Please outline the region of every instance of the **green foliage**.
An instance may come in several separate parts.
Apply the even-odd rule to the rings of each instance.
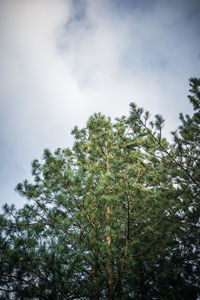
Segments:
[[[192,117],[180,115],[181,124],[177,131],[173,133],[174,143],[170,144],[162,136],[163,118],[157,114],[154,120],[150,120],[150,114],[132,103],[129,117],[118,118],[114,122],[99,113],[90,117],[85,129],[73,128],[74,144],[72,149],[57,149],[53,154],[49,149],[44,150],[42,163],[35,159],[32,163],[32,173],[35,183],[24,182],[17,185],[16,191],[30,201],[20,210],[5,205],[4,214],[0,216],[0,265],[1,269],[0,286],[1,299],[192,299],[197,299],[200,294],[199,269],[199,210],[200,162],[199,157],[200,135],[200,80],[192,78],[190,82],[192,94],[189,98],[194,107],[194,113]]]

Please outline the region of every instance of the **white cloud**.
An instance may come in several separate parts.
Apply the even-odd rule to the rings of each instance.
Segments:
[[[8,1],[3,6],[4,12],[1,21],[1,35],[3,38],[1,68],[3,70],[2,97],[8,102],[3,105],[9,107],[9,111],[13,119],[12,125],[17,122],[21,131],[26,131],[25,128],[30,126],[33,130],[39,129],[42,133],[44,127],[46,131],[52,126],[50,121],[54,120],[59,123],[64,116],[56,116],[56,114],[64,113],[62,108],[64,101],[70,101],[64,96],[68,95],[73,96],[76,92],[76,86],[73,80],[63,67],[62,61],[56,52],[55,46],[56,34],[62,24],[66,21],[69,16],[69,5],[64,1]]]

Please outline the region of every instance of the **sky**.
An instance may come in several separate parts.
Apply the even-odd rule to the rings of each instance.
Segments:
[[[180,112],[191,114],[192,110],[187,98],[189,88],[188,79],[192,77],[200,77],[200,1],[196,0],[41,0],[0,0],[0,164],[0,207],[6,203],[22,207],[26,201],[14,191],[15,186],[26,178],[31,180],[31,163],[35,158],[42,159],[43,151],[46,147],[53,151],[58,147],[71,147],[73,143],[71,132],[74,126],[84,127],[90,115],[97,111],[113,118],[128,115],[130,102],[134,102],[139,106],[151,111],[151,115],[160,114],[165,118],[165,133],[169,136],[169,132],[176,129],[179,123],[178,116]]]

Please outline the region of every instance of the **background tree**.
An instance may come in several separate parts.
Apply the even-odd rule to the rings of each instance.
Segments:
[[[173,292],[178,285],[180,287],[177,290],[179,296],[174,297],[185,299],[197,299],[197,294],[199,294],[200,278],[199,267],[199,231],[200,225],[199,220],[200,212],[199,208],[200,188],[200,170],[199,166],[200,162],[199,158],[200,142],[200,80],[196,78],[190,78],[191,93],[188,97],[194,108],[194,113],[192,117],[188,115],[184,116],[180,113],[180,118],[181,124],[177,131],[173,132],[174,142],[169,148],[163,146],[160,142],[160,135],[156,135],[152,130],[154,126],[159,130],[161,129],[163,120],[160,116],[156,116],[156,122],[147,125],[145,117],[141,117],[142,111],[132,104],[132,116],[129,120],[145,131],[151,137],[165,161],[165,167],[173,183],[173,187],[170,192],[174,193],[172,197],[175,201],[167,211],[167,217],[174,224],[170,231],[170,240],[178,243],[176,247],[172,247],[169,253],[171,264],[169,268],[169,279],[165,278],[164,282],[174,282],[171,287]],[[168,274],[164,272],[163,274]]]
[[[163,118],[157,114],[154,120],[149,122],[149,113],[131,104],[130,118],[122,117],[114,122],[99,113],[89,118],[86,128],[80,130],[76,127],[72,131],[75,141],[72,149],[57,149],[53,155],[48,149],[44,150],[43,163],[35,159],[32,164],[33,184],[25,181],[17,186],[17,191],[30,201],[22,209],[16,210],[14,206],[4,206],[4,213],[1,217],[1,232],[0,261],[1,273],[0,286],[2,299],[75,299],[197,299],[199,292],[198,266],[199,262],[199,234],[196,230],[199,226],[199,157],[199,81],[192,78],[191,83],[194,98],[190,98],[196,111],[192,117],[186,116],[186,120],[181,116],[182,124],[177,133],[174,133],[175,142],[171,146],[162,135]]]

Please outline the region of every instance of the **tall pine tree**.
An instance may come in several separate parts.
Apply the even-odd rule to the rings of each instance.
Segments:
[[[194,106],[195,112],[192,117],[181,115],[182,124],[174,135],[174,144],[170,144],[162,136],[163,118],[158,115],[150,121],[149,113],[131,104],[130,116],[118,119],[114,122],[99,113],[90,117],[85,128],[80,130],[76,126],[72,132],[74,136],[74,144],[72,149],[58,149],[53,153],[45,149],[42,163],[35,159],[32,164],[33,184],[26,181],[17,185],[17,191],[30,201],[19,211],[13,206],[5,206],[0,222],[1,230],[0,261],[1,274],[0,281],[1,299],[152,299],[197,299],[199,294],[199,190],[199,137],[200,105],[199,90],[200,82],[197,78],[190,81],[193,95],[190,99]]]

